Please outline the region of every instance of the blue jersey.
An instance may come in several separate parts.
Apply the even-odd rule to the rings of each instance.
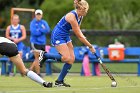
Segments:
[[[71,41],[70,36],[70,31],[72,28],[71,24],[70,23],[66,21],[65,17],[66,17],[66,15],[61,18],[61,19],[57,24],[54,29],[52,33],[51,38],[52,45],[55,45],[53,46],[58,45],[59,45],[63,43],[67,43]],[[78,15],[76,11],[74,10],[69,13],[73,13],[74,14],[78,24],[80,25],[83,18],[83,17],[82,15],[79,19],[78,16]]]
[[[17,27],[13,27],[13,25],[10,26],[10,37],[17,39],[21,38],[22,37],[22,33],[20,24],[19,23]],[[22,51],[24,46],[25,45],[21,42],[19,42],[15,45],[17,45],[18,51]]]
[[[58,23],[57,23],[56,27],[60,28],[62,30],[67,33],[69,33],[71,29],[72,29],[71,24],[66,21],[65,17],[64,15]],[[74,9],[73,11],[69,12],[74,14],[77,21],[79,25],[80,25],[83,17],[81,15],[80,19],[78,19],[78,15]]]
[[[17,39],[22,37],[22,33],[21,28],[19,23],[17,27],[13,27],[13,25],[10,26],[10,37]]]
[[[30,38],[30,42],[34,44],[43,45],[47,44],[46,43],[46,34],[50,32],[50,28],[48,24],[45,20],[39,20],[39,21],[35,19],[37,18],[35,18],[31,21],[30,26],[30,32],[31,30]]]

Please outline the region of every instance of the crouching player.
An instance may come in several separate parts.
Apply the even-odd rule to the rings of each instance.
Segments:
[[[44,86],[45,87],[49,88],[52,87],[53,83],[52,85],[52,82],[46,82],[40,77],[35,73],[32,71],[30,71],[27,69],[26,68],[24,65],[22,60],[18,52],[16,44],[8,39],[3,37],[0,37],[0,53],[1,55],[5,55],[9,57],[11,61],[15,64],[21,73],[21,74],[25,75],[34,81],[35,81],[40,84]]]

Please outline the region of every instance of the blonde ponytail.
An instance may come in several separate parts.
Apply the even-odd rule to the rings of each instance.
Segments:
[[[89,5],[87,1],[85,0],[76,0],[75,3],[75,8],[78,9],[84,9],[88,10],[89,9]]]

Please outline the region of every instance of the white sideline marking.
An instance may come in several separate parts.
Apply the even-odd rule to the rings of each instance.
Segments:
[[[82,91],[87,91],[100,90],[105,89],[109,89],[113,88],[111,89],[125,88],[140,88],[140,86],[121,86],[123,87],[118,87],[114,88],[110,87],[103,87],[97,88],[99,87],[93,88],[63,88],[65,87],[61,88],[61,87],[56,90],[54,90],[52,89],[54,88],[48,88],[51,89],[53,90],[28,90],[12,91],[6,91],[8,92],[4,91],[0,91],[0,93],[21,93],[34,92],[44,92],[51,91],[49,92],[54,91],[54,92],[57,91],[62,90],[61,91],[69,90],[69,89],[73,91],[77,91],[82,89]],[[46,89],[47,89],[47,88],[46,87]],[[56,88],[55,87],[55,89],[56,89]],[[60,90],[58,90],[58,89],[59,89]]]

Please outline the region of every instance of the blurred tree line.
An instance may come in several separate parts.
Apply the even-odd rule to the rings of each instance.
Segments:
[[[86,17],[85,17],[83,21],[82,28],[90,29],[105,30],[129,30],[136,29],[138,30],[140,26],[140,0],[87,0],[89,3],[90,7],[89,12]],[[45,16],[47,20],[48,20],[52,27],[56,24],[61,17],[69,11],[73,9],[72,4],[73,4],[72,0],[45,0],[41,7],[45,12],[46,15]],[[52,16],[49,16],[50,15]]]
[[[123,31],[132,30],[139,30],[140,26],[140,0],[87,0],[89,3],[90,7],[89,11],[87,15],[83,20],[81,27],[83,29],[87,29],[102,30],[106,31],[107,30],[115,31],[119,30]],[[57,23],[63,15],[74,9],[73,4],[73,0],[0,0],[0,7],[1,5],[0,12],[0,29],[5,29],[8,24],[9,26],[10,22],[10,10],[12,7],[29,8],[39,9],[39,8],[43,10],[44,14],[43,18],[48,22],[52,30]],[[89,35],[86,36],[91,40],[91,43],[96,43],[96,44],[104,46],[111,42],[113,42],[114,39],[117,38],[121,41],[126,43],[127,46],[139,46],[139,43],[140,37],[136,36],[129,37],[127,36],[121,36],[113,37],[103,36],[102,38],[98,36],[97,37],[95,36],[93,37]],[[77,38],[73,37],[74,44],[81,45],[83,45],[77,41],[74,41]]]
[[[21,8],[36,8],[34,9],[40,8],[40,5],[45,1],[43,0],[0,0],[0,8],[1,6],[0,11],[0,29],[5,29],[8,24],[9,26],[10,22],[10,9],[14,7]]]
[[[81,26],[85,29],[107,30],[131,30],[136,29],[134,30],[139,30],[140,24],[140,0],[87,0],[89,3],[90,7],[89,12],[86,17],[85,17]],[[33,8],[37,9],[40,8],[43,10],[44,14],[44,19],[47,20],[51,27],[52,28],[53,28],[63,15],[70,11],[70,10],[74,9],[73,4],[73,0],[0,0],[0,7],[1,5],[0,12],[0,28],[3,28],[10,23],[10,8],[13,7],[29,8]]]

